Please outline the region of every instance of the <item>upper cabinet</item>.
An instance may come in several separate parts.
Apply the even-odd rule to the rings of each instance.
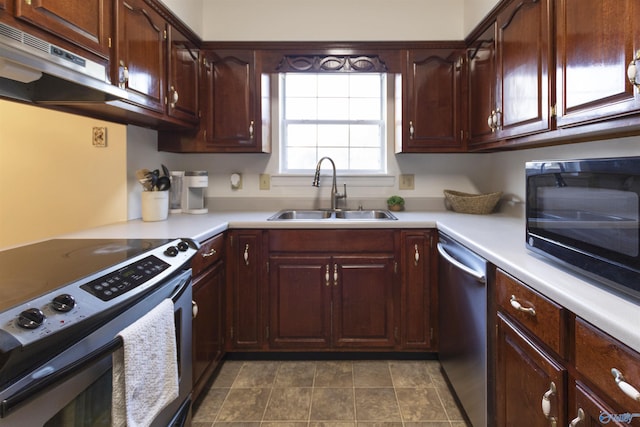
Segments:
[[[260,72],[260,53],[254,50],[214,50],[206,53],[205,59],[206,65],[204,81],[205,92],[204,97],[205,110],[204,124],[205,128],[204,139],[204,151],[215,152],[270,152],[270,137],[269,76]]]
[[[396,152],[418,152],[463,151],[464,132],[462,115],[464,111],[462,94],[463,72],[463,51],[458,49],[426,49],[422,50],[409,50],[405,52],[406,62],[402,75],[403,86],[396,86],[396,98],[403,98],[395,107],[402,105],[402,113],[396,115],[402,125],[401,130],[396,136]]]
[[[167,61],[166,47],[167,25],[164,19],[154,10],[142,0],[117,0],[116,19],[118,39],[114,60],[117,61],[118,75],[117,81],[121,87],[127,90],[130,102],[149,110],[160,113],[164,113],[165,91],[165,73]]]
[[[168,89],[167,114],[175,119],[196,123],[199,119],[199,52],[196,45],[171,25],[169,26],[168,39],[169,52],[167,81]]]
[[[110,0],[16,0],[14,13],[16,18],[34,25],[52,34],[93,53],[103,58],[109,58],[110,46],[112,9]],[[0,9],[4,9],[4,0],[0,4]]]
[[[637,24],[640,20],[640,6],[636,0],[558,0],[556,4],[556,29],[557,35],[556,58],[557,100],[557,126],[563,127],[597,121],[611,117],[636,113],[640,110],[640,101],[626,75],[626,69],[640,47],[640,28]]]
[[[469,72],[468,82],[469,144],[471,149],[490,148],[499,141],[551,130],[551,96],[552,81],[549,67],[552,63],[552,29],[550,23],[551,11],[548,0],[511,1],[498,14],[495,21],[471,43],[467,53]]]

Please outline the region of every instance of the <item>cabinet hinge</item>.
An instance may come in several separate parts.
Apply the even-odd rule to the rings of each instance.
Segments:
[[[433,340],[434,332],[433,328],[430,328],[430,338],[431,342]]]
[[[398,272],[398,265],[397,261],[394,261],[394,273],[397,274]]]
[[[167,31],[165,29],[163,32],[163,39],[166,40],[168,39]]]
[[[429,245],[430,249],[433,249],[433,235],[430,235],[429,238]]]
[[[270,271],[270,265],[268,261],[266,263],[266,270],[268,274]]]
[[[230,234],[229,237],[229,243],[231,248],[233,248],[234,244],[234,239],[232,234]]]
[[[111,48],[112,48],[112,38],[110,37],[108,37],[108,47]]]
[[[395,327],[394,330],[394,337],[397,342],[399,337],[398,334],[398,327]]]
[[[167,104],[168,106],[168,99],[165,95],[164,100],[165,107]]]
[[[230,329],[230,339],[232,339],[233,341],[234,335],[234,329],[232,326]]]
[[[269,340],[270,335],[270,331],[269,326],[266,326],[265,331],[265,339],[268,340]]]
[[[554,105],[550,107],[550,117],[556,117],[557,115],[557,105]]]

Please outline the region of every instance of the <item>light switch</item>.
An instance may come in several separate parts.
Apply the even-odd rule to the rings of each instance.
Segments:
[[[414,174],[401,174],[399,177],[399,189],[402,190],[413,190],[415,189],[414,184]]]

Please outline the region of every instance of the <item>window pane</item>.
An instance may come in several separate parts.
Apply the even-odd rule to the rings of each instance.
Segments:
[[[349,93],[349,82],[348,75],[338,74],[320,74],[318,77],[318,97],[347,97]]]
[[[375,98],[364,99],[364,98],[350,99],[350,113],[349,118],[352,120],[381,120],[381,109],[379,99]]]
[[[381,97],[382,81],[381,76],[377,74],[358,74],[355,78],[350,80],[350,91],[349,95],[352,97],[374,97],[379,98]]]
[[[322,125],[318,126],[318,146],[323,147],[334,146],[332,147],[341,146],[347,147],[349,144],[349,125],[345,124],[346,125]]]
[[[369,147],[378,148],[380,144],[381,134],[381,128],[377,125],[352,125],[350,128],[350,139],[352,147]]]
[[[346,148],[326,147],[322,147],[318,149],[318,159],[327,156],[331,158],[335,163],[336,169],[341,170],[349,170],[349,149],[345,147]],[[323,163],[323,168],[327,168],[330,169],[330,164],[324,165]],[[313,167],[315,168],[315,164]]]
[[[316,148],[301,148],[296,147],[287,149],[287,157],[285,161],[287,169],[292,170],[301,169],[305,169],[314,170],[317,162],[316,155]]]
[[[298,125],[292,124],[287,126],[286,135],[288,147],[297,146],[299,147],[304,146],[311,147],[315,147],[317,143],[317,125]]]
[[[313,74],[294,73],[286,75],[286,94],[287,98],[292,97],[316,97],[317,93],[317,75]]]
[[[376,149],[358,148],[352,148],[350,156],[350,170],[370,170],[374,169],[377,164],[379,169],[381,163],[381,155],[380,151]]]
[[[318,119],[323,120],[344,120],[348,119],[349,109],[349,98],[318,98]]]
[[[315,98],[290,98],[286,100],[285,109],[285,115],[287,120],[313,120],[317,118],[317,104]]]

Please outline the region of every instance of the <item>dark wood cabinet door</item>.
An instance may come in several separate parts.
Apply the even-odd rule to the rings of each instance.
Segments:
[[[263,90],[269,90],[268,83],[263,86],[261,77],[256,75],[256,52],[251,50],[208,51],[206,58],[210,71],[208,82],[208,90],[206,103],[207,107],[204,112],[206,127],[205,141],[207,151],[232,152],[263,152],[263,128],[269,123],[263,123],[262,116],[263,110],[269,111],[268,105],[261,105],[262,99],[261,94]]]
[[[550,11],[549,0],[527,0],[513,2],[497,16],[497,33],[498,89],[498,133],[501,138],[507,138],[551,130],[550,111],[551,76],[549,67],[552,63],[552,32],[549,20],[551,15]]]
[[[333,339],[335,347],[367,347],[371,348],[394,347],[398,332],[393,308],[395,276],[393,255],[378,255],[372,254],[365,256],[338,256],[333,258],[331,267],[333,302]]]
[[[434,271],[433,258],[431,252],[432,233],[428,231],[407,231],[402,233],[402,252],[401,256],[403,272],[400,312],[401,318],[401,344],[403,349],[435,349],[433,333],[434,329],[433,323],[437,317],[437,304],[432,304],[433,298],[433,286],[432,276]]]
[[[109,59],[109,41],[111,25],[112,2],[108,0],[33,0],[29,1],[17,0],[15,4],[15,17],[35,25],[54,35],[103,57]]]
[[[198,313],[193,320],[193,349],[192,353],[193,363],[193,399],[195,400],[202,391],[209,378],[215,369],[222,356],[222,341],[224,312],[223,297],[225,283],[224,262],[219,262],[203,274],[195,278],[193,284],[193,300]]]
[[[462,52],[455,49],[435,49],[431,50],[408,50],[407,55],[406,96],[405,116],[403,120],[402,148],[396,151],[411,152],[458,151],[463,149],[463,132],[461,116],[462,110]]]
[[[167,92],[168,96],[167,111],[168,115],[179,120],[195,123],[199,121],[199,53],[197,47],[183,35],[170,25],[168,42],[169,50],[169,62],[167,80],[168,85]]]
[[[166,23],[163,18],[142,0],[117,0],[117,18],[118,40],[116,57],[119,76],[115,79],[128,93],[130,102],[155,112],[164,113],[165,109],[166,39]]]
[[[467,51],[467,88],[468,130],[469,134],[468,143],[472,147],[484,143],[493,141],[497,139],[497,135],[487,122],[496,108],[497,67],[496,62],[496,28],[495,23],[485,30],[471,45]]]
[[[557,36],[556,53],[557,107],[557,126],[561,127],[601,120],[605,118],[628,114],[640,110],[640,98],[627,78],[626,71],[628,65],[640,47],[640,29],[637,24],[640,20],[640,6],[636,0],[558,0],[556,7]]]
[[[264,343],[264,338],[266,334],[264,330],[263,311],[264,290],[263,279],[265,275],[262,253],[262,230],[238,230],[231,232],[229,241],[231,246],[228,252],[228,262],[232,271],[229,282],[230,286],[227,299],[227,309],[230,328],[229,333],[231,347],[237,349],[260,349]]]
[[[524,425],[531,427],[546,427],[554,425],[549,417],[553,417],[558,426],[567,425],[566,418],[566,370],[538,347],[528,338],[499,313],[497,323],[496,400],[496,426],[501,427]],[[548,418],[543,412],[544,401],[549,408]]]
[[[271,256],[269,264],[270,278],[270,302],[269,343],[271,348],[301,348],[322,349],[330,346],[330,338],[331,313],[330,308],[331,292],[330,257],[303,255],[293,255],[289,256]]]

